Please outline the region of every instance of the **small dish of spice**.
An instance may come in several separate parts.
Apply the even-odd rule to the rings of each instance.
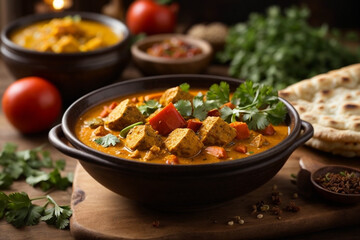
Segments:
[[[349,204],[360,202],[360,170],[344,166],[326,166],[318,169],[311,174],[311,181],[318,193],[324,197],[330,200],[337,202]]]
[[[360,178],[359,174],[353,171],[351,172],[345,170],[337,173],[332,172],[328,172],[323,176],[318,176],[315,180],[319,185],[328,190],[336,193],[347,194],[360,194]]]

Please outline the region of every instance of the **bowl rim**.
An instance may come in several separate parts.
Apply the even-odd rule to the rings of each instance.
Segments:
[[[40,14],[34,14],[25,16],[17,19],[9,23],[5,27],[1,32],[1,40],[2,44],[14,50],[28,54],[36,56],[45,57],[69,57],[69,58],[81,56],[88,56],[100,54],[104,52],[111,52],[122,46],[126,46],[126,44],[130,38],[131,35],[129,30],[125,24],[119,20],[105,15],[91,12],[77,11],[66,11],[64,12],[56,12]],[[9,37],[12,32],[20,28],[22,28],[41,21],[49,20],[53,18],[59,18],[64,17],[70,15],[78,15],[82,18],[86,20],[94,21],[105,25],[113,29],[116,25],[123,34],[123,39],[116,43],[112,45],[102,48],[90,51],[84,52],[63,53],[43,52],[25,48],[21,46],[14,43]]]
[[[239,159],[236,159],[214,163],[199,164],[193,165],[188,164],[174,165],[163,164],[159,163],[145,162],[117,157],[91,148],[83,143],[76,137],[71,125],[70,120],[71,116],[75,114],[79,117],[88,110],[104,102],[121,96],[122,95],[112,96],[108,96],[101,101],[89,106],[80,112],[76,111],[76,107],[83,102],[86,102],[90,97],[102,94],[108,90],[117,87],[121,87],[128,84],[135,84],[139,82],[146,81],[165,80],[174,77],[188,79],[196,77],[197,78],[211,79],[219,81],[225,81],[234,84],[239,84],[244,81],[237,79],[221,76],[198,74],[173,74],[169,75],[164,75],[138,78],[112,84],[93,91],[76,100],[73,104],[68,107],[63,116],[61,126],[65,137],[74,147],[99,158],[103,161],[118,165],[120,167],[122,165],[128,167],[137,169],[143,167],[151,169],[164,170],[176,169],[182,171],[187,171],[190,169],[196,171],[198,170],[211,169],[215,171],[224,168],[230,168],[235,166],[250,167],[254,165],[265,164],[272,161],[276,161],[277,157],[285,152],[298,138],[301,128],[301,123],[302,121],[294,107],[287,101],[279,97],[279,98],[286,106],[288,110],[288,117],[292,118],[294,122],[290,122],[288,126],[293,123],[293,129],[286,138],[286,139],[275,146],[263,152]],[[269,161],[262,161],[268,157],[274,156]],[[102,165],[100,161],[98,165]]]
[[[143,39],[138,41],[131,46],[131,52],[133,56],[140,59],[144,61],[152,62],[160,64],[168,65],[190,63],[198,62],[211,56],[213,52],[212,46],[207,41],[187,35],[183,34],[174,33],[172,34],[159,34],[146,37]],[[141,46],[149,44],[159,42],[166,39],[175,37],[181,39],[186,42],[201,48],[202,52],[201,54],[196,55],[192,57],[179,58],[177,59],[160,57],[152,56],[141,50]]]

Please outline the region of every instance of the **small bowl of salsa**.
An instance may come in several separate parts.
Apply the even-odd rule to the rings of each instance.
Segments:
[[[164,34],[160,35],[154,35],[146,38],[134,44],[131,49],[133,59],[136,66],[146,75],[171,74],[187,74],[200,73],[205,70],[212,58],[212,49],[210,44],[205,41],[184,35],[176,34]]]

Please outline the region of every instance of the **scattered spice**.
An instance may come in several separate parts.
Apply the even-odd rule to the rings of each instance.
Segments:
[[[156,220],[152,222],[152,226],[157,228],[160,227],[160,221],[158,220]]]
[[[293,193],[292,197],[293,199],[297,199],[298,197],[298,193]]]
[[[228,220],[227,225],[231,226],[234,225],[234,221],[229,221]]]
[[[354,172],[343,171],[338,173],[333,173],[329,172],[324,175],[317,178],[315,180],[319,185],[328,190],[336,193],[349,194],[360,194],[360,176]]]
[[[259,219],[261,219],[265,216],[262,214],[258,214],[257,217]]]
[[[296,212],[300,211],[300,207],[298,205],[297,207],[294,201],[290,201],[290,202],[284,209],[285,211],[292,212]]]
[[[281,198],[282,194],[278,191],[273,191],[271,194],[271,199],[273,204],[278,205],[282,204],[281,203]]]

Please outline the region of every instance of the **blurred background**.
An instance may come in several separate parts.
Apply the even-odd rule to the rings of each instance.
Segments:
[[[251,12],[257,12],[264,13],[267,8],[272,5],[277,5],[284,8],[295,5],[300,6],[305,5],[311,10],[310,24],[314,26],[318,26],[325,23],[332,27],[348,30],[357,30],[360,26],[360,15],[358,11],[360,8],[360,1],[319,0],[289,0],[285,1],[281,0],[276,1],[262,0],[220,0],[194,1],[178,0],[180,7],[178,19],[179,25],[184,29],[195,23],[206,22],[220,21],[229,25],[244,21],[246,20]],[[80,11],[88,11],[92,12],[103,13],[120,19],[124,19],[125,13],[132,0],[25,0],[0,0],[0,28],[4,27],[10,21],[19,17],[35,13],[39,13],[55,11],[69,11],[73,10]]]

